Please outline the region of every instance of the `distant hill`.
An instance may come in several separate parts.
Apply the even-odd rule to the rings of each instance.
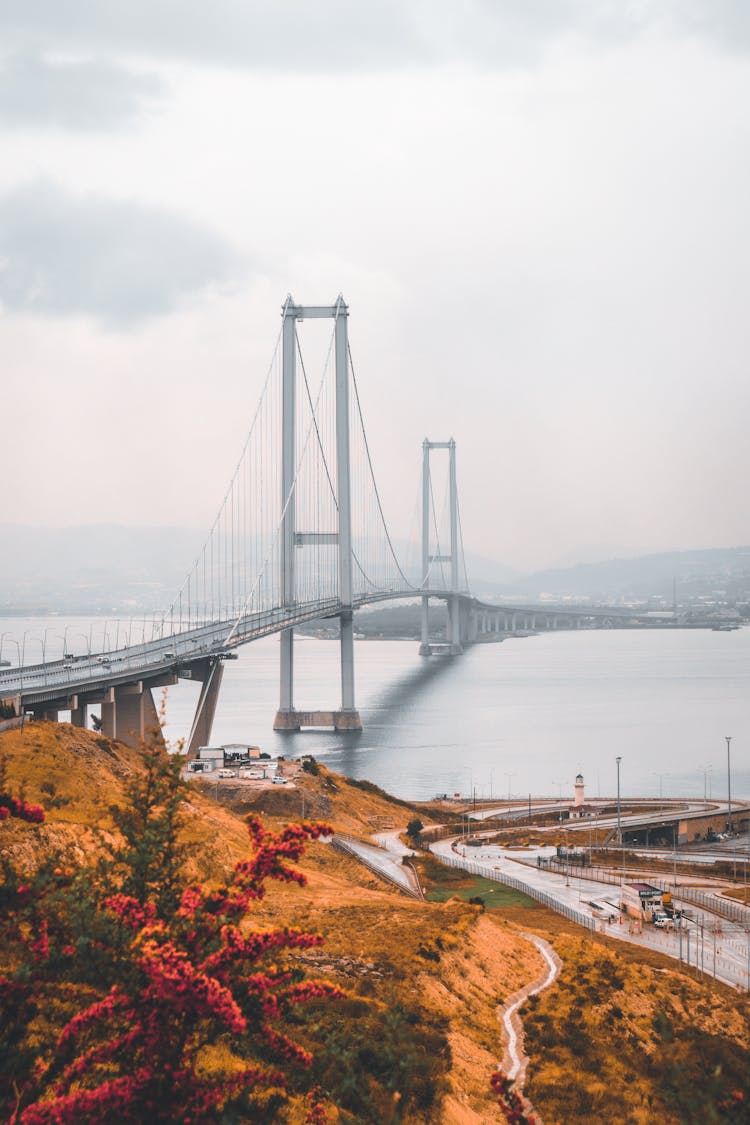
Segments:
[[[55,528],[0,523],[0,614],[82,613],[130,615],[162,609],[170,603],[204,540],[203,530],[180,527],[126,527],[107,523]],[[467,552],[466,567],[472,591],[485,598],[536,600],[543,595],[604,601],[660,599],[671,604],[674,580],[680,603],[702,600],[743,601],[750,599],[750,546],[664,553],[549,569],[524,576],[506,564]],[[414,545],[398,541],[394,546],[400,558],[415,566],[418,552]]]
[[[674,590],[679,604],[704,599],[722,601],[746,600],[750,595],[750,546],[745,547],[682,551],[647,555],[637,558],[624,558],[536,572],[505,587],[505,591],[534,600],[542,596],[583,598],[606,602],[624,600],[661,599],[671,604]]]
[[[159,609],[169,602],[180,585],[203,540],[204,533],[198,530],[174,527],[130,527],[102,524],[55,528],[0,523],[0,613],[42,613],[52,611],[64,613],[129,613]]]

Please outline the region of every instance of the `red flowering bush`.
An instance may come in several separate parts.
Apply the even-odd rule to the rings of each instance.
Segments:
[[[532,1114],[526,1114],[522,1099],[514,1087],[513,1081],[505,1075],[501,1070],[493,1072],[490,1082],[494,1092],[498,1095],[498,1102],[508,1125],[535,1125],[536,1117]]]
[[[44,809],[40,806],[28,803],[22,798],[11,796],[5,793],[0,793],[0,822],[14,817],[30,823],[42,823],[45,818]]]
[[[189,1125],[226,1120],[272,1121],[291,1090],[305,1091],[311,1055],[285,1028],[286,1019],[308,1001],[325,1001],[343,995],[335,985],[305,978],[287,954],[320,945],[322,937],[293,928],[256,929],[249,923],[252,906],[263,898],[269,879],[305,885],[306,878],[295,866],[308,842],[333,831],[328,825],[305,822],[272,833],[257,818],[248,818],[251,855],[236,865],[231,877],[218,886],[180,885],[178,773],[171,762],[146,749],[147,773],[120,818],[125,825],[124,842],[99,869],[77,869],[58,854],[25,877],[4,857],[0,902],[0,1115],[14,1125],[65,1125],[179,1121]],[[309,1101],[308,1120],[316,1125],[327,1119],[317,1093]],[[11,800],[0,807],[11,810],[35,808]]]

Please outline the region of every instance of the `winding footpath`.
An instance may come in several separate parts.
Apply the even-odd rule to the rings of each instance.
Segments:
[[[546,963],[546,970],[543,976],[531,982],[511,996],[505,1004],[498,1009],[498,1017],[504,1026],[507,1036],[506,1049],[499,1069],[514,1082],[517,1092],[522,1095],[526,1072],[529,1060],[523,1049],[524,1032],[519,1010],[528,998],[541,992],[554,982],[562,967],[562,961],[549,943],[536,935],[524,934],[521,936],[536,946]],[[541,1119],[529,1101],[524,1098],[527,1111],[535,1114],[538,1125],[542,1125]]]

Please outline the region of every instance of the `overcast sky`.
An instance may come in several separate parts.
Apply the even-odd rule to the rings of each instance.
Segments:
[[[747,543],[750,284],[750,4],[743,0],[371,0],[367,5],[335,0],[105,0],[3,0],[0,17],[0,331],[2,520],[36,524],[111,522],[209,527],[259,397],[287,292],[303,303],[331,303],[341,290],[349,304],[351,342],[375,466],[394,536],[410,535],[423,437],[456,439],[466,548],[523,569],[616,554]]]

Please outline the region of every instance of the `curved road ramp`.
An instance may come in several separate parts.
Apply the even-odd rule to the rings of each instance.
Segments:
[[[415,870],[411,865],[403,863],[402,857],[372,844],[367,844],[357,839],[337,832],[332,839],[333,846],[338,850],[356,858],[377,876],[387,881],[406,894],[419,899],[425,898]]]

